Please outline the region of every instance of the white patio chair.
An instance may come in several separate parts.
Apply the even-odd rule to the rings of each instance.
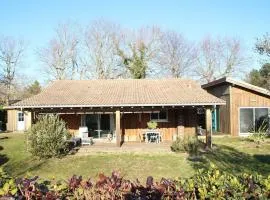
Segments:
[[[87,145],[92,145],[93,143],[93,139],[92,137],[88,137],[88,128],[86,127],[80,127],[79,130],[79,135],[81,138],[81,144],[84,145],[84,144]]]

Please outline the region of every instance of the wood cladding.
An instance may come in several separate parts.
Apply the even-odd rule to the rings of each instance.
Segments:
[[[70,132],[75,134],[78,131],[81,124],[81,115],[71,114],[62,114],[58,116],[61,118],[59,119],[63,119],[65,121]]]
[[[270,107],[270,98],[266,96],[256,93],[243,89],[239,87],[232,87],[231,90],[231,101],[232,101],[230,105],[231,107],[231,112],[232,112],[230,116],[231,120],[231,133],[234,137],[239,135],[239,108],[242,107]]]
[[[121,122],[122,120],[122,127],[121,125],[122,132],[124,135],[125,140],[132,141],[139,141],[140,137],[140,135],[143,131],[147,129],[147,122],[150,121],[150,113],[129,113],[131,114],[126,114],[122,115]],[[168,122],[158,122],[158,128],[162,134],[163,136],[163,140],[168,141],[172,141],[173,139],[173,135],[177,135],[178,130],[177,129],[177,119],[179,111],[172,109],[173,110],[168,110]],[[197,114],[196,113],[196,109],[185,109],[187,110],[183,110],[184,113],[183,117],[185,122],[184,127],[184,134],[193,135],[196,133],[196,129],[197,123],[196,119]]]
[[[220,106],[220,131],[224,133],[228,133],[234,136],[239,136],[239,107],[270,107],[270,100],[269,96],[264,95],[254,91],[235,85],[230,84],[225,82],[224,84],[211,87],[206,89],[208,92],[226,101],[226,105]]]
[[[188,109],[168,109],[168,121],[164,122],[158,122],[158,129],[162,133],[164,141],[172,141],[174,136],[181,135],[195,135],[196,131],[197,121],[197,108],[190,108]],[[147,124],[150,120],[150,113],[118,113],[118,115],[114,114],[117,120],[115,121],[118,126],[116,126],[117,132],[121,132],[121,139],[118,138],[117,142],[122,141],[140,141],[140,136],[143,132],[143,131],[147,129]],[[61,114],[60,117],[62,119],[66,122],[69,129],[72,133],[76,134],[77,133],[81,123],[81,115],[77,114]],[[120,124],[120,131],[119,128],[119,122]]]

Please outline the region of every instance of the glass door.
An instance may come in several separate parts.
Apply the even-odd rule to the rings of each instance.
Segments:
[[[110,132],[110,114],[101,114],[100,117],[100,131],[101,129],[100,137],[103,138],[107,138],[107,136]]]
[[[81,123],[88,127],[89,137],[92,137],[96,139],[105,138],[107,138],[107,136],[111,131],[111,118],[110,114],[88,114],[84,116],[85,123]]]
[[[85,116],[85,124],[88,128],[89,135],[87,136],[95,138],[99,138],[98,136],[98,132],[97,130],[99,129],[98,125],[99,121],[99,118],[97,114],[90,114]]]

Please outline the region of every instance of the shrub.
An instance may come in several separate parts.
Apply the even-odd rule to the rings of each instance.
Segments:
[[[267,134],[268,130],[268,121],[266,120],[264,120],[260,127],[259,126],[257,130],[255,130],[255,129],[251,131],[249,137],[248,135],[248,139],[259,145],[260,143],[264,142],[267,137],[269,137],[268,132]]]
[[[171,150],[175,152],[185,152],[184,143],[184,138],[180,137],[176,137],[178,138],[173,142],[171,146]]]
[[[252,134],[248,136],[248,139],[253,142],[259,145],[261,143],[265,141],[265,140],[268,136],[269,135],[265,132],[253,132],[255,133],[250,133]]]
[[[188,136],[183,138],[179,137],[172,143],[171,150],[175,152],[186,152],[190,154],[191,155],[197,155],[199,150],[200,144],[200,142],[196,136]]]
[[[156,121],[150,121],[148,122],[147,123],[147,127],[150,129],[156,129],[158,125]]]
[[[30,149],[29,149],[32,154],[39,157],[39,158],[43,158],[58,157],[65,154],[68,150],[67,146],[66,139],[68,136],[68,131],[67,131],[65,122],[58,117],[59,116],[51,115],[44,115],[39,118],[37,123],[33,125],[28,133],[28,144],[30,145]]]

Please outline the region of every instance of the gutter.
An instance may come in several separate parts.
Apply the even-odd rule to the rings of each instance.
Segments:
[[[92,108],[105,107],[144,107],[167,106],[173,107],[180,106],[184,107],[185,106],[205,106],[222,105],[226,105],[226,104],[225,100],[224,102],[216,103],[195,103],[177,104],[131,104],[107,105],[76,105],[78,104],[70,105],[36,105],[38,106],[33,105],[27,106],[28,105],[23,105],[5,106],[4,109],[15,109],[32,108],[71,108],[69,107],[77,108],[81,108],[92,107]]]

